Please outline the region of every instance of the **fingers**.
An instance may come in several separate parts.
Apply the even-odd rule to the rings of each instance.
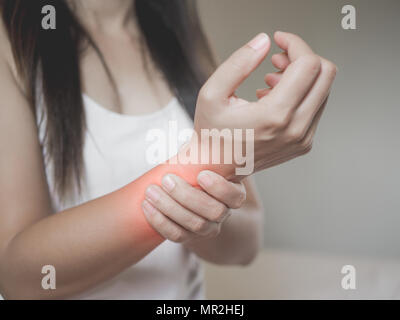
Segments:
[[[278,69],[281,70],[285,70],[290,63],[290,61],[287,52],[282,52],[278,54],[274,54],[271,58],[271,61],[274,66]]]
[[[269,104],[272,100],[278,108],[286,107],[289,111],[294,109],[301,101],[311,88],[319,73],[321,66],[321,60],[313,52],[309,46],[299,37],[293,34],[282,32],[276,32],[274,36],[275,41],[281,49],[287,52],[287,56],[291,63],[288,65],[279,81],[270,93],[259,100],[262,103]]]
[[[270,73],[265,76],[264,80],[267,85],[271,88],[260,89],[256,90],[256,95],[258,99],[260,99],[268,94],[272,90],[270,89],[274,87],[278,84],[282,76],[283,72],[288,66],[290,63],[289,59],[286,52],[281,52],[281,53],[273,55],[271,59],[272,62],[274,66],[278,69],[280,69],[280,71],[274,73]]]
[[[274,36],[275,40],[279,47],[287,52],[274,55],[272,59],[275,66],[284,67],[289,61],[289,64],[283,74],[277,73],[267,75],[265,78],[266,83],[273,88],[268,94],[263,96],[260,100],[278,101],[278,107],[280,104],[285,94],[288,98],[286,102],[291,104],[291,110],[294,111],[289,134],[290,137],[304,138],[321,106],[326,100],[336,74],[336,67],[330,62],[314,54],[309,46],[299,37],[293,34],[281,32],[277,32]],[[319,60],[319,71],[316,76],[311,70],[307,71],[304,65],[304,79],[308,80],[307,84],[298,82],[296,87],[296,81],[287,77],[294,68],[291,68],[298,62],[307,60],[312,64],[313,59],[318,66],[317,60]],[[290,90],[290,80],[292,80],[292,87],[295,91]],[[315,80],[311,81],[311,73],[313,74]],[[297,102],[299,107],[294,107]]]
[[[263,89],[257,89],[256,91],[256,95],[258,99],[260,99],[265,96],[269,94],[270,93],[272,89],[270,88],[265,88]]]
[[[321,58],[321,71],[320,75],[315,84],[307,96],[296,111],[293,117],[293,134],[303,138],[306,134],[312,124],[313,120],[316,116],[321,107],[326,101],[336,74],[336,66],[332,63],[325,59]]]
[[[171,241],[180,243],[187,241],[190,237],[190,233],[169,219],[158,210],[145,199],[142,204],[142,208],[145,216],[150,225],[162,236],[167,239]]]
[[[150,186],[146,191],[146,198],[142,205],[146,218],[149,222],[161,235],[170,240],[177,242],[183,242],[193,238],[193,236],[212,237],[216,236],[220,231],[221,224],[229,215],[227,206],[234,208],[239,208],[243,203],[246,197],[246,191],[243,184],[235,184],[226,180],[221,176],[210,171],[203,171],[198,177],[199,183],[206,192],[194,188],[179,177],[171,174],[165,176],[162,181],[162,188],[155,185]]]
[[[312,121],[311,125],[308,129],[306,133],[301,141],[301,143],[304,148],[304,150],[311,150],[314,136],[317,130],[319,122],[322,116],[324,110],[326,106],[328,98],[327,98],[323,104],[319,109]]]
[[[190,185],[183,179],[175,175],[169,174],[162,179],[162,186],[169,196],[185,208],[210,221],[218,223],[224,221],[227,217],[228,210],[227,206],[212,197],[203,191],[195,188]]]
[[[276,72],[274,73],[270,73],[265,76],[264,80],[266,84],[272,88],[276,86],[278,84],[282,77],[283,72]]]
[[[281,111],[294,111],[296,108],[307,94],[313,85],[320,71],[321,65],[321,61],[319,57],[313,54],[308,54],[300,57],[289,65],[282,75],[279,81],[269,94],[259,100],[260,103],[273,106]]]
[[[147,188],[145,195],[147,201],[156,209],[178,225],[186,230],[201,236],[213,236],[219,232],[219,226],[216,222],[212,222],[190,211],[171,198],[165,191],[158,186],[152,185]]]
[[[246,199],[246,191],[245,186],[241,183],[233,183],[227,180],[223,177],[211,171],[203,171],[199,174],[198,179],[199,185],[210,195],[215,198],[224,203],[230,208],[236,209],[241,207]]]
[[[280,31],[276,31],[274,35],[274,39],[277,45],[283,50],[287,52],[287,55],[290,61],[292,62],[304,55],[312,55],[313,53],[312,49],[307,45],[307,43],[298,36],[294,34]]]
[[[317,130],[318,126],[319,123],[325,109],[328,99],[328,97],[318,111],[313,120],[311,125],[308,130],[304,138],[305,142],[308,144],[312,144],[312,141],[315,134]]]
[[[209,79],[200,91],[199,98],[208,101],[218,102],[223,102],[232,95],[239,86],[258,66],[266,56],[270,48],[271,43],[269,38],[266,34],[262,33],[258,35],[246,45],[235,52],[224,62],[220,66]]]

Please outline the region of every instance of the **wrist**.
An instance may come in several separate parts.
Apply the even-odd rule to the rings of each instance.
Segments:
[[[196,172],[196,185],[197,183],[197,176],[201,171],[206,170],[214,171],[229,180],[236,178],[235,172],[236,168],[235,164],[232,162],[224,163],[224,158],[219,156],[225,152],[218,146],[214,146],[214,141],[209,141],[213,139],[204,138],[195,133],[188,142],[181,147],[176,156],[166,162],[170,165],[185,168],[184,171]]]

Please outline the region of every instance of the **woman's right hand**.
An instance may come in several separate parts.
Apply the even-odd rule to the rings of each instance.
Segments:
[[[194,123],[198,141],[201,143],[201,129],[254,129],[254,171],[258,171],[284,162],[308,152],[311,148],[314,135],[336,74],[336,65],[316,55],[302,39],[292,33],[276,32],[274,38],[276,43],[284,52],[273,59],[274,65],[281,65],[282,72],[276,74],[271,88],[258,93],[259,101],[251,102],[238,98],[234,92],[239,86],[257,67],[264,59],[269,51],[271,43],[267,35],[261,34],[233,54],[218,68],[201,89],[198,99]],[[233,169],[238,166],[233,164],[227,166]],[[237,176],[231,179],[241,180]]]

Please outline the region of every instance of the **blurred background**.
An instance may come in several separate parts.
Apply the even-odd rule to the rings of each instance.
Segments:
[[[263,251],[253,265],[247,268],[206,266],[207,288],[208,298],[225,299],[272,299],[276,298],[299,299],[319,298],[326,299],[351,298],[400,298],[400,80],[400,0],[353,1],[331,0],[198,0],[199,8],[204,27],[218,60],[222,61],[259,32],[265,32],[272,36],[275,30],[297,33],[320,55],[334,62],[338,67],[338,73],[328,106],[321,121],[312,152],[306,156],[256,175],[256,179],[265,207],[265,243]],[[255,100],[255,89],[264,87],[263,78],[266,73],[275,71],[268,58],[239,90],[239,96]],[[356,8],[357,30],[343,30],[342,25],[342,6],[352,4]],[[356,290],[343,290],[341,268],[349,264],[356,268]],[[272,53],[279,52],[274,45]]]

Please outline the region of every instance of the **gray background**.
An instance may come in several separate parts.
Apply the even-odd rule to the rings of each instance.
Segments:
[[[332,253],[400,257],[400,152],[400,111],[399,107],[400,89],[399,79],[400,65],[400,0],[375,1],[293,0],[199,0],[199,7],[205,30],[220,62],[260,31],[272,35],[275,30],[291,31],[298,34],[306,40],[317,53],[335,62],[339,70],[329,104],[321,121],[312,152],[307,156],[255,175],[266,208],[265,221],[265,248],[300,250]],[[263,87],[263,74],[274,70],[268,59],[245,83],[238,92],[247,99],[255,99],[255,89]],[[341,8],[346,4],[353,4],[357,10],[357,30],[342,30],[341,25]],[[275,45],[272,52],[277,52]]]

